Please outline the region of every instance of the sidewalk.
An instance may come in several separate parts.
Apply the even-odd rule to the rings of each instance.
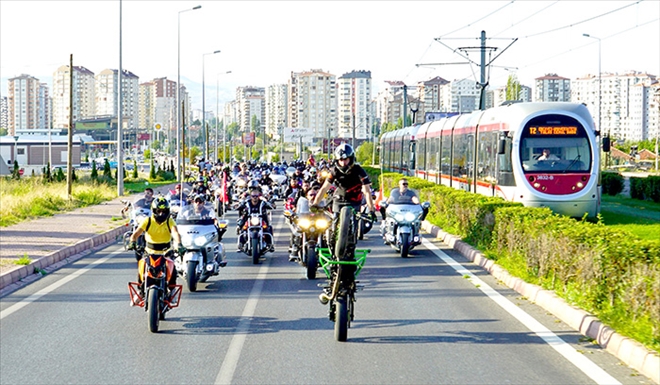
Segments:
[[[19,223],[11,226],[0,228],[0,258],[3,262],[0,266],[0,289],[19,281],[36,272],[69,257],[118,239],[126,230],[127,220],[121,218],[122,200],[132,200],[143,194],[137,194],[116,198],[98,205],[76,209],[70,212],[63,213]],[[24,256],[28,256],[32,262],[28,265],[15,265],[10,260]]]

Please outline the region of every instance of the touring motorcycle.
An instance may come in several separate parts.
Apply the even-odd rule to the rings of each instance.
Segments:
[[[388,244],[398,252],[402,258],[408,257],[410,250],[421,244],[421,238],[420,233],[421,221],[424,211],[430,207],[430,202],[424,202],[419,204],[396,202],[389,203],[381,201],[380,206],[386,208],[386,219],[382,222],[380,230],[382,236],[386,244]]]

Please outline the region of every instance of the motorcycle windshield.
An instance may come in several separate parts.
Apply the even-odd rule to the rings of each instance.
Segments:
[[[176,221],[177,225],[213,225],[216,218],[215,210],[212,205],[208,204],[202,206],[195,204],[184,206]]]
[[[387,207],[386,212],[387,216],[395,219],[398,223],[408,222],[412,222],[419,219],[423,213],[422,205],[414,204],[392,204]]]
[[[412,197],[419,197],[415,192],[411,190],[407,190],[406,193],[402,194],[400,193],[399,189],[395,189],[390,193],[390,197],[388,201],[389,204],[406,205],[418,205],[412,202]]]

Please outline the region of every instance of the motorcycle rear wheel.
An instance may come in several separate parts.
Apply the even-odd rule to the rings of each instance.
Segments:
[[[186,276],[186,283],[189,291],[194,293],[197,289],[197,285],[196,272],[197,262],[193,261],[188,261],[187,265]]]
[[[253,264],[257,264],[259,263],[260,251],[260,243],[258,238],[253,238],[251,241],[251,252],[252,262]]]
[[[337,296],[335,300],[335,330],[334,328],[335,339],[338,341],[343,342],[347,340],[348,324],[348,305],[346,296]]]
[[[160,308],[159,293],[158,289],[154,288],[150,288],[147,294],[148,318],[149,330],[153,333],[157,333],[159,328],[160,312]]]
[[[336,236],[336,245],[335,249],[336,255],[339,259],[344,259],[346,253],[348,249],[351,242],[351,238],[355,235],[352,232],[352,208],[348,206],[341,208],[338,228]]]
[[[410,246],[410,234],[404,233],[402,234],[401,235],[401,243],[400,256],[403,258],[407,258],[409,254]]]

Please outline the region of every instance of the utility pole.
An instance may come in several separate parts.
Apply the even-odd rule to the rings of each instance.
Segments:
[[[67,147],[67,195],[69,200],[72,200],[72,176],[73,178],[72,170],[73,172],[72,163],[72,155],[73,125],[73,115],[74,111],[73,100],[73,74],[74,70],[73,63],[73,54],[70,54],[70,67],[69,82],[70,80],[69,89],[69,125]]]

